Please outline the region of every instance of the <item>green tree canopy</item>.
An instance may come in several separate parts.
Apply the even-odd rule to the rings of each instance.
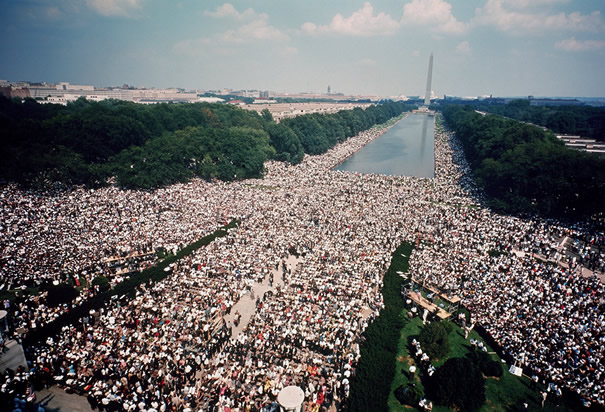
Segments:
[[[450,347],[447,329],[443,322],[432,322],[425,325],[422,329],[419,336],[419,341],[424,352],[425,352],[432,358],[439,359],[445,357],[449,353]]]
[[[273,123],[268,125],[267,129],[272,145],[275,149],[276,153],[276,159],[294,164],[300,163],[304,156],[304,151],[299,138],[290,128],[282,124],[275,124]]]
[[[434,400],[437,404],[454,408],[458,410],[469,411],[477,411],[482,407],[486,400],[485,391],[485,380],[479,368],[470,360],[466,358],[450,358],[439,368],[435,372],[428,380],[425,390],[427,397]]]
[[[0,97],[0,143],[5,157],[0,164],[0,178],[27,184],[60,180],[69,184],[104,185],[113,176],[122,187],[149,189],[197,177],[227,180],[261,177],[263,173],[263,163],[268,157],[299,164],[305,154],[321,154],[339,142],[371,126],[381,119],[392,117],[411,107],[401,103],[388,102],[370,107],[368,112],[358,108],[331,114],[310,114],[287,120],[277,126],[267,109],[260,114],[230,105],[202,103],[143,105],[123,101],[111,100],[92,102],[82,98],[65,106],[48,104],[42,105],[31,99],[20,101]]]
[[[454,130],[461,141],[477,182],[487,192],[489,206],[497,210],[509,213],[540,214],[547,216],[579,217],[601,213],[605,198],[605,159],[593,154],[572,150],[566,147],[550,133],[534,126],[492,115],[482,116],[474,111],[471,106],[448,105],[443,110],[443,114],[449,126]],[[526,103],[520,102],[514,107],[519,110],[529,107]]]
[[[52,308],[66,303],[71,303],[75,299],[78,294],[77,290],[72,286],[68,284],[61,284],[54,286],[54,285],[49,287],[48,292],[46,299],[47,305]]]

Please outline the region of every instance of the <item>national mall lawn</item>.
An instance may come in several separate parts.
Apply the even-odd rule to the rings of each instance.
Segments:
[[[523,404],[528,403],[528,410],[538,410],[561,411],[570,410],[564,407],[557,407],[547,400],[544,410],[541,406],[540,384],[537,389],[530,389],[531,380],[526,376],[518,377],[508,372],[510,365],[502,363],[504,372],[501,378],[486,377],[486,401],[481,411],[510,411],[523,410]],[[411,351],[413,338],[418,340],[423,323],[420,315],[406,321],[401,331],[396,360],[396,370],[388,401],[389,411],[407,411],[416,410],[421,411],[422,409],[401,404],[394,396],[395,389],[402,385],[407,386],[410,382],[408,369],[412,364],[416,364],[418,368],[414,381],[418,387],[423,388],[419,375],[423,373]],[[457,325],[449,321],[443,321],[451,323],[452,329],[449,334],[450,350],[448,356],[431,362],[434,367],[438,368],[444,364],[447,359],[454,357],[465,357],[472,349],[470,339],[479,340],[486,344],[476,331],[472,330],[467,339],[464,339],[464,331]],[[449,411],[452,409],[436,405],[433,401],[433,412]],[[493,360],[502,361],[488,345],[488,352]],[[402,313],[402,317],[408,320],[408,311],[406,308]]]

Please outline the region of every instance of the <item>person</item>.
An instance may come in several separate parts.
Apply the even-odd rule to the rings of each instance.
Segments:
[[[97,409],[98,405],[98,401],[94,394],[90,393],[87,395],[87,399],[89,403],[92,410],[93,410]]]
[[[322,156],[308,156],[295,166],[269,161],[262,191],[249,182],[208,182],[196,180],[149,192],[122,191],[111,187],[91,191],[77,188],[61,193],[26,192],[14,186],[0,186],[0,243],[4,256],[0,283],[26,286],[39,280],[44,283],[69,282],[66,273],[83,276],[87,281],[126,260],[136,269],[143,268],[147,248],[149,264],[155,263],[155,246],[174,253],[232,217],[240,220],[240,227],[175,263],[166,279],[137,288],[135,297],[105,306],[86,323],[59,329],[54,339],[31,350],[33,370],[83,386],[92,372],[99,403],[115,401],[149,410],[158,399],[167,410],[184,408],[199,398],[204,410],[247,403],[257,409],[275,389],[295,381],[307,389],[311,380],[333,381],[335,397],[344,405],[360,354],[363,333],[384,307],[382,280],[397,245],[419,239],[413,227],[428,227],[428,237],[409,255],[410,273],[426,273],[427,282],[438,289],[456,290],[471,313],[468,323],[481,325],[506,354],[527,353],[522,365],[526,370],[578,391],[581,396],[602,403],[604,366],[597,354],[603,351],[601,319],[596,311],[605,291],[597,278],[581,278],[558,265],[541,264],[533,256],[534,250],[544,256],[566,236],[583,237],[587,244],[605,245],[605,237],[555,221],[497,215],[483,206],[458,140],[452,134],[436,131],[435,179],[351,174],[330,169],[379,134],[370,130],[345,141]],[[262,298],[238,328],[243,331],[231,337],[224,316],[251,288],[261,295],[277,262],[295,255],[285,283]],[[41,296],[24,296],[11,307],[13,323],[27,333],[71,310],[70,304],[50,308]],[[94,295],[93,291],[77,296],[80,302]],[[123,387],[103,386],[124,379]],[[118,274],[111,279],[112,286],[119,283]],[[321,384],[313,383],[315,397]],[[397,200],[405,194],[405,207]],[[494,257],[492,250],[505,252]],[[253,307],[255,299],[245,298]]]

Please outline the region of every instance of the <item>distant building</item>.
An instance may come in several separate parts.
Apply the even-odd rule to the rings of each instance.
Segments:
[[[95,90],[94,86],[88,85],[73,85],[68,82],[60,82],[59,84],[55,85],[56,89],[65,91],[68,90],[80,90],[93,91]]]
[[[14,97],[22,98],[26,98],[31,97],[31,95],[28,88],[19,88],[8,86],[5,87],[0,87],[0,95],[2,95],[9,98],[16,98]]]
[[[546,98],[534,98],[533,96],[529,96],[530,105],[535,106],[572,106],[583,105],[584,103],[576,99],[568,99]]]
[[[578,135],[555,135],[559,140],[563,141],[566,146],[573,149],[601,155],[605,155],[605,142],[599,142],[594,139],[584,138]]]
[[[68,102],[67,98],[63,96],[59,97],[55,97],[51,96],[44,100],[39,101],[39,103],[58,104],[66,106]]]
[[[252,104],[270,104],[277,103],[277,101],[273,99],[263,98],[264,97],[259,97],[252,102]]]
[[[328,85],[327,90],[327,94],[330,95],[331,93],[331,89],[330,85]]]
[[[199,101],[201,102],[210,103],[215,103],[224,102],[224,99],[223,99],[216,97],[199,97]]]

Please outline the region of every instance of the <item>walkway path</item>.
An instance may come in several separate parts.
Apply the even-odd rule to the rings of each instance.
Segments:
[[[22,346],[17,341],[13,340],[6,341],[6,343],[4,348],[0,354],[0,373],[4,373],[6,369],[10,369],[14,371],[20,366],[24,367],[25,370],[29,370],[26,361],[26,360]]]
[[[237,303],[232,307],[230,312],[224,318],[227,325],[232,325],[232,339],[236,339],[248,324],[256,309],[256,300],[263,297],[268,291],[274,292],[279,287],[286,287],[282,277],[282,268],[281,263],[279,269],[274,269],[264,278],[262,283],[255,283],[252,289],[254,300],[249,292],[243,295]],[[303,258],[297,258],[291,254],[286,260],[286,267],[294,272],[299,262]],[[242,317],[237,327],[233,323],[237,311]],[[270,285],[271,274],[273,274],[273,286]]]
[[[62,389],[55,385],[37,392],[36,393],[36,401],[44,405],[46,412],[90,412],[91,408],[86,398],[86,397],[75,394],[71,394],[66,392]]]

